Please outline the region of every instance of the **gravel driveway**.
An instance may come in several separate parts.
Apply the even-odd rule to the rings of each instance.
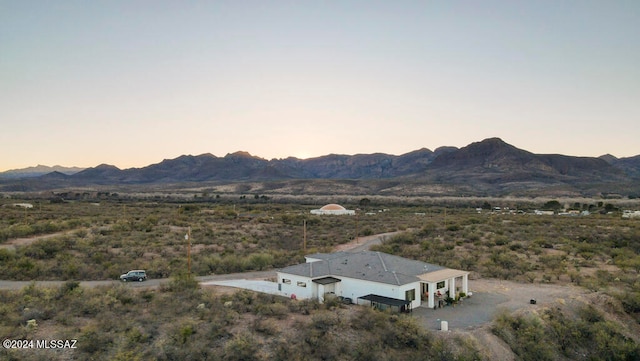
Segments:
[[[504,303],[508,300],[508,296],[495,293],[474,293],[472,297],[466,299],[454,307],[448,306],[434,310],[426,307],[419,307],[413,310],[413,315],[421,320],[423,325],[426,329],[439,330],[441,326],[441,321],[447,321],[449,329],[464,329],[471,328],[482,325],[492,320],[500,305]]]
[[[525,308],[535,309],[544,307],[553,302],[561,299],[566,300],[577,298],[590,291],[569,285],[556,285],[525,283],[519,283],[507,281],[490,279],[469,280],[469,285],[473,293],[472,297],[467,298],[454,307],[448,306],[434,310],[424,307],[415,308],[412,314],[420,319],[422,324],[426,329],[439,330],[441,325],[441,321],[447,321],[449,330],[456,330],[473,329],[488,323],[492,321],[496,313],[501,309],[514,310]],[[531,304],[530,299],[535,299],[537,304]]]

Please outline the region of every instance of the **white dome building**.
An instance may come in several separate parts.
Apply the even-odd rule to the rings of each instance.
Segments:
[[[311,214],[318,215],[355,215],[355,210],[346,210],[343,206],[336,204],[328,204],[319,209],[311,210]]]

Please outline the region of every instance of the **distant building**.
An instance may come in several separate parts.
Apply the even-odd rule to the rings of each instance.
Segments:
[[[29,203],[16,203],[12,205],[16,207],[29,208],[33,208],[33,205]]]
[[[640,218],[640,211],[638,211],[624,210],[622,216],[624,218]]]
[[[346,210],[343,206],[336,204],[328,204],[319,209],[311,210],[311,214],[318,215],[355,215],[355,210]]]

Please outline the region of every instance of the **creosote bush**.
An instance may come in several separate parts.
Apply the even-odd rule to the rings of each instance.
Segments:
[[[244,291],[218,295],[183,274],[187,266],[186,228],[192,229],[192,273],[197,275],[266,270],[304,262],[304,254],[332,251],[335,246],[354,239],[356,226],[354,217],[318,217],[308,214],[317,204],[278,204],[260,196],[226,203],[213,196],[195,202],[158,197],[153,200],[107,199],[96,205],[85,201],[44,203],[27,212],[10,207],[0,207],[0,243],[12,242],[12,246],[0,249],[0,279],[69,281],[59,287],[47,288],[32,284],[19,291],[0,291],[0,335],[4,338],[78,338],[77,359],[150,359],[165,360],[246,358],[296,360],[332,359],[359,360],[384,359],[416,359],[475,360],[481,358],[472,342],[459,337],[442,338],[418,328],[410,318],[332,302],[295,301]],[[640,319],[640,221],[619,219],[619,215],[596,214],[586,217],[540,216],[517,214],[476,213],[475,208],[491,209],[482,203],[433,206],[416,202],[386,207],[390,210],[359,217],[359,236],[402,230],[406,231],[388,239],[374,250],[471,271],[474,275],[525,282],[570,283],[594,291],[612,293],[620,302],[615,312]],[[537,316],[505,314],[498,316],[493,332],[503,338],[522,359],[571,359],[578,355],[591,355],[595,359],[638,359],[637,344],[624,337],[598,310],[586,308],[575,313],[553,310]],[[126,285],[80,288],[79,280],[117,279],[120,274],[135,268],[146,269],[150,278],[171,278],[156,289],[132,289]],[[23,353],[1,350],[0,359],[55,359],[57,354]],[[302,244],[303,222],[307,225],[306,252]],[[38,326],[30,329],[25,325],[34,319]],[[28,239],[46,234],[47,239]],[[577,208],[593,209],[585,204]]]
[[[31,285],[19,291],[0,290],[0,338],[78,339],[78,348],[72,351],[72,358],[97,360],[128,359],[184,360],[191,359],[244,360],[295,360],[432,359],[446,354],[450,360],[479,360],[479,355],[472,344],[439,342],[437,336],[420,328],[410,315],[398,315],[376,311],[368,307],[351,305],[329,309],[312,301],[301,301],[244,291],[218,295],[210,288],[195,289],[187,278],[176,278],[172,285],[163,286],[160,290],[136,289],[122,284],[92,288],[84,288],[69,281],[56,289]],[[50,352],[46,354],[38,350],[4,350],[0,351],[1,359],[30,360],[45,357],[50,360],[67,359],[69,354]],[[51,317],[43,317],[41,312],[32,312],[27,316],[35,318],[38,325],[34,332],[25,332],[25,320],[13,310],[25,308],[32,310],[54,310]]]
[[[612,322],[606,321],[602,312],[591,305],[583,304],[573,314],[559,308],[546,309],[541,315],[530,314],[526,315],[514,315],[505,311],[498,315],[492,329],[494,333],[505,341],[522,360],[555,360],[563,358],[572,359],[617,360],[635,360],[640,358],[640,345],[632,339],[622,334]]]

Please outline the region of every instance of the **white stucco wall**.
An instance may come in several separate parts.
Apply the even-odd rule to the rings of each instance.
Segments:
[[[277,273],[278,282],[280,289],[286,296],[291,297],[292,294],[295,294],[297,299],[310,299],[318,297],[313,293],[315,284],[307,277],[293,275],[287,274]],[[298,286],[298,282],[304,282],[306,285],[306,287],[302,287]],[[284,283],[283,278],[292,281],[289,283]]]
[[[363,280],[334,276],[342,281],[335,283],[335,295],[339,296],[351,298],[354,302],[358,302],[358,298],[370,294],[374,294],[382,296],[400,299],[404,300],[406,290],[415,289],[415,299],[412,301],[411,308],[419,307],[421,302],[421,291],[419,282],[399,286],[379,283]],[[280,285],[280,289],[287,297],[294,293],[298,299],[319,299],[320,293],[328,287],[313,283],[310,278],[282,273],[278,273],[278,282]],[[297,286],[297,282],[305,282],[307,286],[303,287]],[[291,280],[291,284],[284,284],[283,279]]]

